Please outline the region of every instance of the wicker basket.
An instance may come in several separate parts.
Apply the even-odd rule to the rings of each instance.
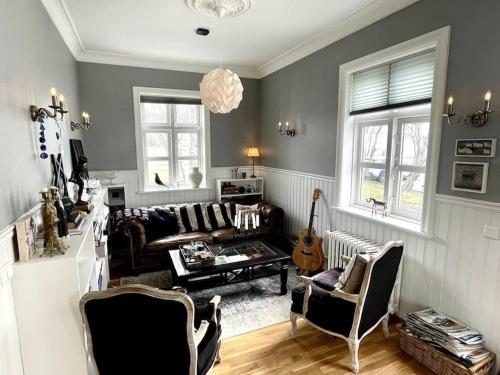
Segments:
[[[495,363],[495,356],[492,352],[490,356],[470,367],[466,367],[444,353],[425,342],[409,335],[402,327],[401,323],[397,327],[400,334],[400,345],[401,349],[415,359],[420,363],[439,375],[478,375],[489,374]]]

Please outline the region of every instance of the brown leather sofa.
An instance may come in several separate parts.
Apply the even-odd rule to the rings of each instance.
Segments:
[[[130,220],[119,225],[119,230],[128,239],[132,261],[132,267],[135,272],[140,272],[151,271],[157,269],[163,269],[170,267],[168,251],[172,249],[176,249],[182,244],[188,243],[192,241],[202,241],[208,244],[226,243],[235,240],[233,233],[233,228],[225,228],[207,232],[177,233],[152,240],[147,238],[145,224],[134,220]],[[284,238],[284,211],[280,208],[266,202],[262,202],[259,207],[261,218],[261,224],[255,235],[277,246],[282,246]]]

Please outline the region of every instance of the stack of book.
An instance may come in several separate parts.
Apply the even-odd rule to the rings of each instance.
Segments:
[[[226,185],[222,187],[222,193],[223,195],[227,195],[238,194],[239,193],[238,188],[237,186],[231,185]]]
[[[466,366],[470,366],[488,357],[490,353],[483,347],[483,336],[477,331],[430,308],[429,309],[407,314],[405,320],[404,330],[410,335],[427,342],[454,357],[460,362]]]

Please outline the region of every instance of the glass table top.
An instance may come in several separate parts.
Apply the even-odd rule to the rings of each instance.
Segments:
[[[275,256],[276,252],[272,250],[269,246],[259,241],[253,241],[249,242],[241,243],[231,245],[221,246],[214,245],[209,248],[216,257],[215,262],[216,265],[253,260]]]

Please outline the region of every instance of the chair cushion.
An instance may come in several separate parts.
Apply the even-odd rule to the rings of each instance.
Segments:
[[[331,291],[335,289],[335,285],[337,282],[343,270],[339,268],[335,268],[320,273],[314,276],[313,279],[314,284],[328,291]]]
[[[149,255],[154,254],[163,253],[171,249],[177,248],[178,246],[187,242],[194,241],[202,241],[208,244],[212,244],[212,238],[209,233],[201,232],[192,232],[190,233],[185,233],[173,235],[153,241],[145,245],[143,251],[145,255]]]
[[[368,263],[370,259],[370,255],[366,254],[355,254],[350,260],[346,268],[339,277],[338,281],[335,285],[335,287],[347,293],[354,294],[358,294],[360,290],[363,280],[366,268]]]
[[[340,334],[348,338],[353,323],[356,304],[339,298],[333,297],[323,289],[313,286],[311,295],[309,298],[308,310],[306,314],[306,318],[313,323],[326,330]],[[305,287],[302,283],[293,288],[292,293],[292,303],[291,310],[296,313],[302,314],[303,301],[305,293]]]

